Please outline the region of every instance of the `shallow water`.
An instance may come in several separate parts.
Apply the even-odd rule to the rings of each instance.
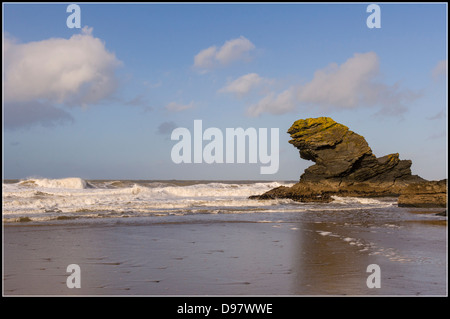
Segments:
[[[3,184],[4,198],[4,295],[58,295],[62,294],[101,295],[394,295],[447,295],[447,219],[434,214],[439,210],[399,208],[393,198],[366,199],[362,198],[335,198],[334,202],[326,204],[303,204],[287,200],[251,201],[246,198],[285,183],[263,182],[89,181],[71,180],[64,185],[51,182],[39,185],[14,181]],[[68,289],[66,266],[73,263],[81,265],[82,284],[80,289]],[[372,264],[380,265],[381,288],[368,288],[366,281],[369,275],[366,268]]]

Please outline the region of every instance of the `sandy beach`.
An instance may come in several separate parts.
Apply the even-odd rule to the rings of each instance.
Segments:
[[[384,295],[446,295],[446,220],[407,222],[376,227],[358,227],[348,222],[254,222],[234,220],[226,221],[209,216],[203,220],[199,217],[181,222],[137,222],[126,219],[99,223],[79,224],[30,225],[26,223],[4,226],[4,295],[166,295],[170,296],[189,295]],[[368,288],[366,282],[368,275],[367,266],[371,264],[379,264],[381,271],[381,288]],[[71,274],[65,271],[69,264],[80,265],[81,288],[67,288],[66,279]],[[418,241],[417,234],[422,234]]]
[[[2,297],[31,309],[22,297],[64,297],[36,299],[104,299],[67,297],[156,297],[152,298],[119,298],[150,300],[144,309],[149,316],[203,317],[204,313],[189,313],[185,300],[216,298],[208,307],[218,307],[229,298],[242,304],[247,299],[292,299],[293,308],[274,307],[273,316],[284,318],[306,314],[301,302],[310,307],[309,299],[347,299],[353,304],[327,308],[321,301],[311,309],[323,318],[323,309],[341,315],[399,311],[419,309],[418,305],[402,308],[395,299],[393,307],[363,306],[347,297],[410,297],[415,302],[417,296],[448,297],[448,4],[352,3],[251,3],[151,2],[3,3],[2,204]],[[161,299],[176,299],[172,307],[161,307]],[[37,307],[32,310],[59,310],[57,302],[50,307]],[[101,312],[122,307],[103,307],[94,301]],[[71,305],[70,310],[88,309]]]

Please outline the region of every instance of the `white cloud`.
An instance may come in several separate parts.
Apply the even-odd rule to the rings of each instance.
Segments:
[[[220,63],[225,65],[237,60],[243,59],[248,51],[252,51],[255,47],[254,44],[244,37],[242,36],[239,38],[230,40],[225,42],[225,43],[216,54],[216,58]]]
[[[210,68],[214,67],[215,63],[215,57],[217,53],[217,47],[213,46],[199,52],[194,58],[194,66],[198,68]]]
[[[249,93],[253,89],[259,86],[264,83],[270,83],[271,81],[267,79],[261,77],[255,73],[250,73],[240,77],[229,83],[224,87],[217,92],[226,93],[234,93],[237,97],[241,97]]]
[[[335,106],[345,108],[353,108],[359,106],[368,99],[372,99],[370,86],[371,81],[378,71],[379,64],[377,55],[373,52],[361,54],[357,53],[354,56],[339,66],[335,63],[330,64],[327,68],[316,71],[313,80],[299,88],[298,97],[299,101],[312,104],[326,106]]]
[[[446,77],[447,75],[448,69],[447,60],[440,60],[433,69],[432,72],[432,76],[434,80],[438,80],[442,77]]]
[[[249,58],[248,52],[255,48],[254,44],[246,38],[242,36],[238,38],[226,41],[219,49],[215,46],[212,46],[199,52],[194,58],[194,67],[195,67],[204,71],[222,65],[227,65],[235,61],[242,60]]]
[[[316,71],[312,80],[302,85],[297,85],[277,95],[273,91],[257,103],[248,108],[248,115],[257,116],[264,112],[275,114],[280,114],[293,111],[298,105],[316,107],[326,110],[331,109],[335,110],[374,106],[381,106],[377,115],[383,115],[398,116],[407,111],[407,107],[403,104],[417,98],[419,94],[406,90],[401,90],[398,84],[388,85],[376,81],[379,71],[379,58],[373,51],[366,53],[357,53],[342,64],[332,63],[325,68]]]
[[[258,102],[248,107],[247,112],[248,115],[254,117],[258,116],[263,113],[281,114],[293,111],[296,106],[295,89],[296,88],[292,87],[278,94],[272,92],[263,98]]]
[[[4,44],[3,48],[4,60],[4,89],[5,127],[12,128],[29,126],[39,123],[50,127],[55,123],[73,122],[73,120],[69,113],[61,108],[62,105],[79,106],[83,107],[97,102],[110,96],[117,87],[117,81],[115,77],[115,69],[122,64],[113,53],[107,51],[103,42],[98,38],[93,37],[92,28],[84,27],[81,32],[68,39],[54,38],[26,43],[21,43],[4,34]]]
[[[169,111],[174,112],[178,112],[186,110],[194,107],[194,102],[192,101],[188,104],[183,104],[175,102],[172,102],[166,105],[165,108]]]
[[[114,54],[105,50],[105,44],[98,38],[92,37],[92,28],[84,28],[81,34],[73,35],[70,39],[54,38],[21,44],[5,39],[4,56],[4,98],[6,102],[24,102],[42,99],[49,102],[85,105],[96,102],[110,95],[116,88],[117,84],[114,74],[115,69],[121,64]]]

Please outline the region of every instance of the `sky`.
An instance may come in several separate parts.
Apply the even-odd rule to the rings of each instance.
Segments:
[[[447,179],[447,80],[447,19],[448,7],[446,3],[379,3],[378,10],[367,10],[370,3],[262,3],[79,3],[79,11],[68,10],[69,3],[3,3],[3,124],[3,176],[7,179],[79,177],[85,179],[298,180],[305,168],[315,163],[300,158],[298,150],[289,143],[288,129],[296,120],[328,116],[364,137],[377,157],[399,152],[400,159],[412,160],[412,173],[430,180]],[[226,153],[226,129],[256,129],[258,142],[265,141],[260,129],[279,129],[279,139],[268,137],[268,148],[278,146],[278,169],[270,174],[261,174],[262,157],[251,163],[249,153],[243,164],[229,161],[206,163],[175,163],[171,151],[183,141],[187,152],[187,136],[173,138],[172,134],[179,127],[191,133],[193,155],[195,139],[202,141],[201,147],[223,145],[222,153]],[[209,128],[224,133],[206,138],[194,128],[194,120],[201,120],[203,133]]]

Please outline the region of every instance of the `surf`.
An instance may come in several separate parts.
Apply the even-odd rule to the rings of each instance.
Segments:
[[[90,188],[93,186],[81,178],[77,177],[70,177],[68,178],[55,179],[41,178],[32,178],[24,180],[19,182],[20,185],[27,186],[36,186],[44,188],[51,188],[74,189],[83,189]]]

